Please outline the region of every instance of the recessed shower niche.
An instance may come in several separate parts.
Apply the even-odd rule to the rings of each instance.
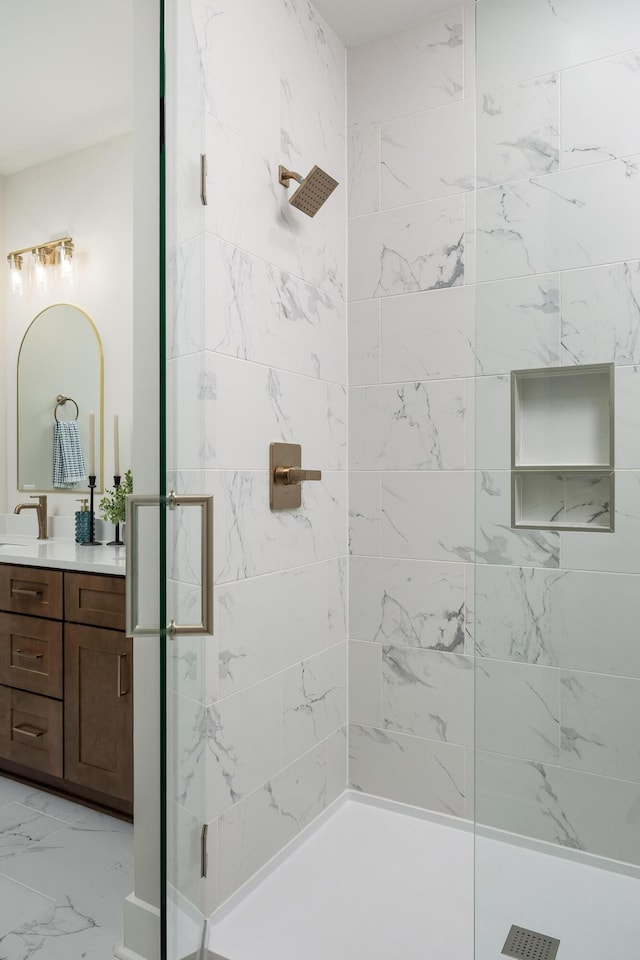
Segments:
[[[582,530],[612,532],[614,520],[614,368],[612,364],[511,371],[512,527],[519,528]]]

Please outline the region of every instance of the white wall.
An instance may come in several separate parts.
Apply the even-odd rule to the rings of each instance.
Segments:
[[[3,269],[0,275],[0,452],[2,456],[0,463],[0,517],[6,512],[6,488],[7,480],[6,447],[7,358],[6,341],[6,293],[8,285],[7,269]],[[5,177],[0,175],[0,251],[6,251],[5,230]]]
[[[101,336],[104,353],[105,392],[105,470],[108,487],[113,473],[112,423],[114,413],[119,413],[121,426],[121,472],[131,465],[132,381],[132,159],[131,135],[127,134],[6,177],[5,185],[5,235],[3,249],[17,249],[68,234],[74,238],[78,269],[76,290],[60,293],[54,286],[44,295],[34,291],[19,298],[7,293],[6,390],[7,453],[5,467],[8,512],[26,496],[16,489],[16,381],[17,357],[23,335],[33,318],[48,305],[62,300],[75,303],[93,319]],[[77,507],[74,498],[81,494],[75,491],[70,494],[49,494],[50,515],[71,516]],[[31,533],[30,514],[16,519],[13,529]]]

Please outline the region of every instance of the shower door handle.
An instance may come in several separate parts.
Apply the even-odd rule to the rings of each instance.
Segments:
[[[160,631],[159,624],[145,624],[141,622],[140,585],[140,508],[165,506],[168,510],[173,511],[183,508],[199,508],[201,512],[201,607],[200,622],[195,624],[179,624],[172,620],[166,627],[168,637],[173,638],[179,635],[213,635],[213,496],[179,495],[172,492],[165,498],[150,495],[129,495],[126,499],[126,516],[128,535],[128,542],[126,554],[126,633],[127,637],[156,636]]]

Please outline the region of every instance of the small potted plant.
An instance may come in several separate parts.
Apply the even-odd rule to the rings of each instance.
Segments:
[[[114,524],[116,528],[114,541],[111,541],[109,545],[124,545],[120,537],[120,526],[125,520],[126,495],[133,493],[133,480],[131,470],[127,470],[121,483],[112,490],[107,490],[104,497],[100,500],[99,507],[103,519]]]

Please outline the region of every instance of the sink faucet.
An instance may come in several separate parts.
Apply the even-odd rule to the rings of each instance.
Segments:
[[[48,524],[47,513],[47,495],[35,495],[30,498],[37,500],[37,504],[26,503],[18,504],[15,508],[14,513],[19,514],[24,510],[29,509],[33,509],[37,511],[38,527],[38,540],[44,540],[48,539],[48,535],[47,528]]]

